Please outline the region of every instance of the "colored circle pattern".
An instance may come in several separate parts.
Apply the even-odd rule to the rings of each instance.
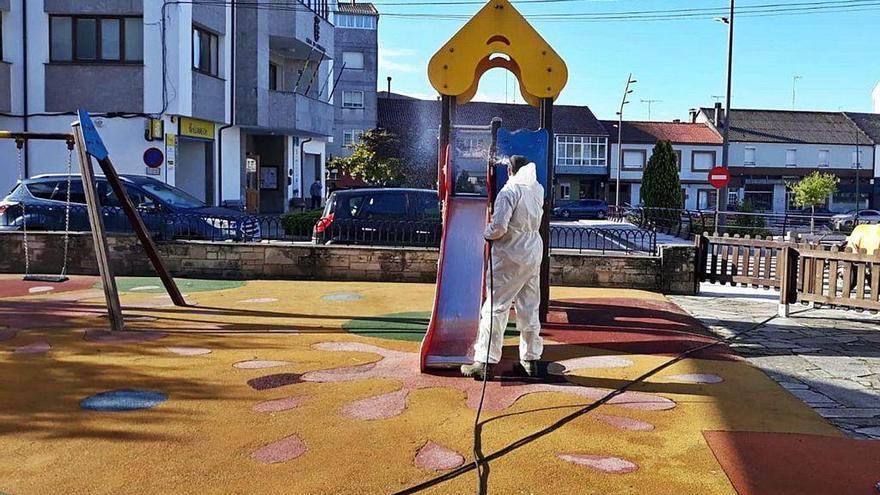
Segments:
[[[149,409],[167,401],[167,395],[157,391],[134,389],[122,389],[103,392],[90,396],[82,400],[80,404],[83,409],[96,411],[109,412],[119,412]]]

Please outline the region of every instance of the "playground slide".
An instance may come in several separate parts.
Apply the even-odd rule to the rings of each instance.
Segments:
[[[421,369],[451,367],[472,362],[472,347],[477,334],[479,315],[483,291],[485,246],[482,234],[486,225],[487,213],[487,199],[483,197],[449,196],[445,218],[433,312],[428,330],[421,348]]]

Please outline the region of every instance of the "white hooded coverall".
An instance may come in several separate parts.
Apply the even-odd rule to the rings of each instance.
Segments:
[[[507,326],[511,304],[516,308],[516,327],[520,334],[520,359],[524,361],[539,360],[542,354],[544,342],[540,336],[539,310],[540,296],[540,268],[543,255],[543,242],[539,232],[543,214],[544,189],[537,180],[535,163],[528,163],[510,178],[498,194],[492,218],[484,233],[485,238],[492,241],[492,271],[486,273],[487,295],[491,289],[492,296],[487,298],[481,309],[479,332],[474,348],[474,362],[485,362],[488,348],[488,363],[494,364],[500,361],[505,330]],[[490,321],[492,322],[492,339],[489,343]]]

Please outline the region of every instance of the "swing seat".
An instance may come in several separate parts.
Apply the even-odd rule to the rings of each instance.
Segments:
[[[62,283],[67,281],[70,279],[66,276],[58,275],[42,275],[39,274],[35,275],[25,275],[23,278],[24,281],[31,281],[51,283]]]

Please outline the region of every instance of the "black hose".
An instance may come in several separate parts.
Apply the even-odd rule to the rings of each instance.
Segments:
[[[732,336],[704,344],[681,352],[677,356],[634,379],[615,389],[593,403],[589,404],[558,420],[544,429],[531,434],[487,456],[483,457],[471,464],[467,464],[413,486],[394,493],[394,495],[405,495],[417,493],[456,477],[476,468],[478,472],[480,464],[499,458],[537,439],[555,431],[572,421],[589,412],[607,403],[636,385],[643,382],[650,377],[695,353],[722,344],[729,343],[767,324],[779,316],[773,315]]]
[[[482,459],[478,451],[478,446],[480,443],[480,421],[485,395],[489,373],[489,361],[492,342],[494,319],[494,284],[493,261],[492,255],[493,247],[493,242],[487,239],[488,247],[488,278],[489,284],[488,293],[488,300],[490,312],[489,321],[489,334],[485,360],[485,364],[480,398],[473,427],[473,445],[472,450],[474,457],[473,464],[477,474],[477,493],[482,495],[482,480],[481,463]]]

